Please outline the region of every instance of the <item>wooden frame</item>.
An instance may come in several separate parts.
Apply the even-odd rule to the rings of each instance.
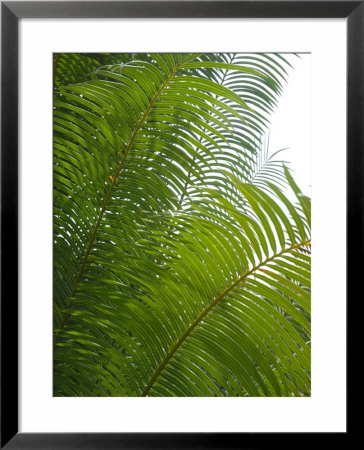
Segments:
[[[18,19],[23,18],[106,18],[110,17],[139,18],[226,18],[233,17],[256,18],[347,18],[348,34],[347,149],[347,255],[347,300],[353,297],[362,274],[363,266],[354,255],[362,252],[363,209],[364,129],[364,1],[194,1],[180,1],[54,2],[1,2],[2,22],[1,26],[2,54],[1,84],[2,94],[1,139],[1,279],[1,433],[1,448],[51,448],[55,449],[88,448],[240,448],[261,447],[264,441],[271,442],[280,438],[277,434],[209,433],[154,433],[42,434],[18,433],[18,323],[14,320],[18,315],[17,293],[18,279]],[[309,437],[307,433],[297,440],[297,435],[287,434],[286,439],[287,443],[303,445]],[[347,439],[348,433],[339,433],[334,439]]]

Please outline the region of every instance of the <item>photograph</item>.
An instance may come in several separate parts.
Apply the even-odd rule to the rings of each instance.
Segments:
[[[1,2],[1,300],[1,399],[0,448],[78,449],[214,449],[290,447],[333,438],[337,442],[349,439],[349,306],[361,291],[363,265],[359,262],[363,225],[364,109],[364,1],[189,0],[41,1],[5,0]]]
[[[311,397],[311,53],[218,53],[52,53],[53,79],[53,397]]]

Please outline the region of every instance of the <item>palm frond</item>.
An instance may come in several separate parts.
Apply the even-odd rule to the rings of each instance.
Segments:
[[[117,64],[100,65],[86,81],[59,87],[54,95],[54,316],[55,332],[54,365],[54,394],[85,396],[145,396],[310,395],[309,317],[309,219],[309,199],[301,194],[288,170],[272,167],[255,184],[251,178],[260,151],[255,144],[266,131],[267,117],[280,94],[285,75],[285,63],[279,55],[149,54]],[[272,177],[276,170],[297,196],[298,206],[290,202]]]

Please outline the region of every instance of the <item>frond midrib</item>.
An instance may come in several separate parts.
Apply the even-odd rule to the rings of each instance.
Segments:
[[[162,84],[152,99],[148,107],[142,117],[139,121],[131,137],[121,160],[114,173],[111,184],[105,196],[98,216],[94,226],[92,234],[83,257],[80,269],[78,273],[68,302],[65,308],[66,312],[59,328],[56,332],[58,332],[63,329],[71,314],[70,312],[73,302],[72,298],[75,296],[78,284],[79,284],[85,270],[88,258],[91,252],[99,228],[104,214],[113,192],[114,187],[122,171],[129,153],[140,130],[162,92],[177,72],[189,58],[188,58],[175,66],[173,70],[168,76]]]
[[[188,328],[165,357],[155,371],[153,376],[141,395],[143,397],[147,396],[159,376],[165,367],[188,337],[215,306],[224,298],[237,286],[253,273],[268,263],[282,256],[283,254],[288,253],[295,249],[309,244],[311,240],[304,240],[299,243],[296,243],[290,247],[286,248],[266,259],[259,264],[255,266],[250,270],[242,275],[232,283],[208,305]]]
[[[179,205],[181,208],[182,204],[182,203],[186,195],[188,186],[188,181],[186,181],[181,196],[179,200]],[[223,74],[222,78],[219,83],[220,84],[223,86],[228,72],[228,70],[226,69]],[[235,58],[235,52],[230,58],[229,64],[232,64]],[[200,142],[202,142],[202,136],[200,136],[199,141]],[[188,175],[188,179],[190,177],[191,173],[189,173]],[[195,156],[193,159],[193,162],[195,162]]]

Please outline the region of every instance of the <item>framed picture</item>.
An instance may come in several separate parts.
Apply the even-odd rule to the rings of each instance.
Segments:
[[[354,296],[362,267],[355,257],[362,237],[363,195],[363,73],[364,9],[363,2],[336,1],[170,1],[54,2],[2,2],[1,236],[1,446],[7,448],[257,448],[284,436],[290,446],[329,434],[347,440],[347,300]]]

